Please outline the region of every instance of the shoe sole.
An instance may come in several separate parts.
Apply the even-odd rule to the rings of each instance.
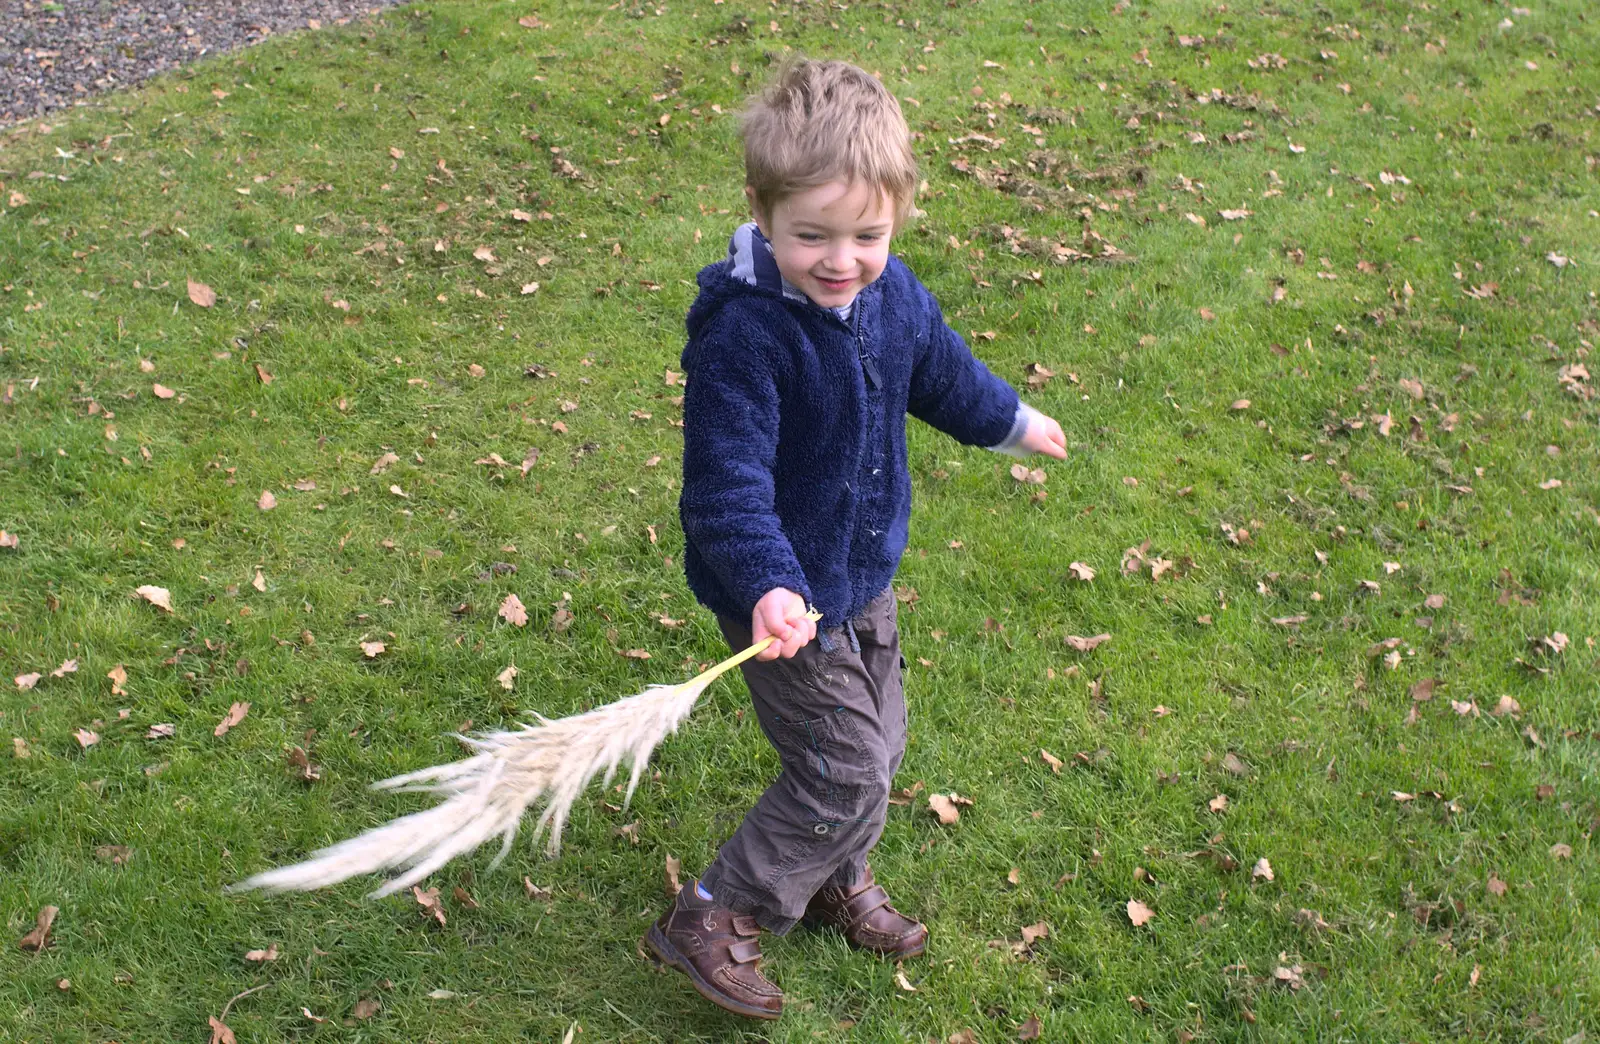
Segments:
[[[726,1011],[746,1017],[765,1020],[778,1020],[780,1013],[745,1004],[718,990],[705,980],[666,938],[657,925],[652,925],[645,936],[644,942],[655,958],[657,963],[683,972],[702,996],[710,1002]]]
[[[922,956],[926,953],[928,936],[925,932],[922,942],[913,949],[889,951],[858,945],[852,942],[846,937],[846,941],[854,948],[860,951],[872,954],[884,959],[898,960],[909,959]],[[843,931],[831,924],[818,918],[807,916],[801,920],[804,926],[812,930],[832,930],[844,935]]]

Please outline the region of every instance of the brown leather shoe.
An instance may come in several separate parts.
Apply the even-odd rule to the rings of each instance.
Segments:
[[[826,886],[811,899],[805,915],[805,923],[812,926],[823,924],[839,929],[852,946],[890,958],[900,959],[918,956],[925,952],[928,932],[924,925],[900,913],[892,906],[885,890],[875,882],[869,866],[863,881],[850,888]]]
[[[643,942],[661,963],[685,972],[701,995],[725,1010],[751,1018],[775,1020],[780,1016],[784,993],[760,972],[759,928],[753,916],[735,914],[730,909],[697,897],[694,882],[687,882],[671,907],[646,933]]]

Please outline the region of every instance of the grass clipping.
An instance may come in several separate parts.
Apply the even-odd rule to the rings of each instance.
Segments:
[[[372,898],[392,894],[419,882],[457,856],[468,853],[497,835],[503,839],[494,866],[508,854],[526,810],[543,800],[534,838],[548,831],[548,851],[558,854],[561,835],[573,803],[593,778],[603,772],[607,785],[624,759],[632,765],[626,799],[630,799],[656,746],[688,717],[703,691],[720,675],[765,650],[775,640],[768,637],[691,679],[677,685],[660,685],[581,714],[526,725],[516,730],[459,737],[478,753],[462,760],[375,782],[372,789],[431,793],[444,799],[433,808],[405,816],[317,852],[304,862],[258,874],[228,890],[306,891],[331,886],[358,875],[402,871],[371,893]]]

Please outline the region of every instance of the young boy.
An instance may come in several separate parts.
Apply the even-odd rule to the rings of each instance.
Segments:
[[[837,928],[852,945],[896,960],[924,952],[928,930],[893,907],[866,862],[882,832],[892,780],[905,748],[906,718],[892,578],[907,543],[910,497],[904,417],[911,414],[964,442],[1020,456],[1034,452],[1065,458],[1063,430],[977,361],[944,321],[934,298],[888,248],[910,212],[918,177],[908,129],[895,98],[873,76],[847,63],[795,60],[746,110],[742,123],[748,196],[756,221],[735,230],[726,259],[699,272],[700,293],[687,318],[684,484],[680,504],[688,583],[736,651],[774,635],[776,643],[743,668],[760,726],[780,755],[782,770],[699,881],[688,884],[644,940],[662,962],[685,972],[703,996],[729,1011],[756,1018],[778,1018],[783,993],[759,971],[759,927],[783,934],[800,921]],[[808,604],[821,612],[820,625],[807,618]]]

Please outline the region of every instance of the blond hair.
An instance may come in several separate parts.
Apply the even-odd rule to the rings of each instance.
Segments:
[[[864,183],[888,196],[894,205],[894,229],[898,231],[912,211],[918,176],[909,129],[896,99],[875,77],[854,65],[839,61],[817,61],[796,56],[784,61],[771,85],[748,101],[741,118],[740,133],[744,144],[746,182],[753,192],[756,209],[768,218],[777,204],[794,194],[829,182]]]

